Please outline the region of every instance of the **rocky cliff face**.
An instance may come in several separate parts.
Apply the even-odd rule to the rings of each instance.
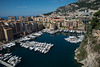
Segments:
[[[74,4],[70,4],[62,7],[60,7],[55,11],[58,12],[64,13],[67,12],[73,12],[73,11],[78,9],[79,7],[79,6],[73,3]]]
[[[95,10],[100,9],[100,0],[79,0],[75,3],[72,3],[62,7],[59,7],[55,12],[58,14],[66,15],[68,12],[73,12],[77,10],[81,10],[94,9]]]
[[[80,45],[80,47],[76,49],[75,54],[75,58],[77,61],[78,62],[83,64],[83,66],[81,67],[100,67],[100,9],[98,12],[94,13],[94,16],[91,20],[91,22],[86,24],[86,28],[87,32],[85,35],[84,39]]]
[[[78,0],[78,2],[87,2],[88,3],[96,1],[97,0]]]
[[[78,62],[83,64],[83,66],[81,67],[100,67],[100,30],[92,30],[92,35],[88,36],[89,35],[86,35],[83,41],[78,49],[76,49],[75,54],[75,58],[77,61]],[[86,42],[86,40],[87,40],[87,41]]]
[[[71,12],[75,12],[77,10],[82,10],[80,11],[89,9],[96,10],[100,9],[100,0],[79,0],[75,3],[72,3],[65,6],[59,7],[56,11],[44,14],[45,15],[57,14],[62,15],[66,15],[64,16],[69,15],[67,13]]]

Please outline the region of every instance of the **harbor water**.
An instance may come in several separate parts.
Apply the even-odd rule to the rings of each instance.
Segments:
[[[79,47],[80,43],[76,44],[73,44],[68,42],[63,39],[66,38],[70,35],[75,35],[75,36],[78,34],[63,33],[57,33],[54,35],[52,35],[45,33],[40,37],[36,38],[35,41],[40,42],[47,43],[51,43],[55,45],[51,48],[51,49],[47,54],[39,53],[41,52],[36,52],[32,50],[32,51],[28,49],[26,49],[22,47],[18,46],[20,45],[18,43],[15,47],[7,48],[7,49],[0,52],[1,53],[12,53],[14,55],[22,57],[22,59],[21,63],[16,66],[17,67],[80,67],[80,66],[74,59],[74,51],[77,50],[75,49]],[[0,67],[5,67],[2,65],[0,65]],[[32,39],[31,41],[33,41]]]

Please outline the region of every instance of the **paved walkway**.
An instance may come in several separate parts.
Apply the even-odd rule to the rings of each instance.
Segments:
[[[14,67],[9,64],[1,60],[0,59],[0,64],[1,64],[7,67]]]

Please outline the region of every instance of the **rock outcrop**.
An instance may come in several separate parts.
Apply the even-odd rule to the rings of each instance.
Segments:
[[[91,19],[91,23],[87,23],[86,26],[87,33],[86,33],[84,38],[81,44],[80,43],[80,47],[76,49],[75,54],[75,58],[77,61],[78,62],[83,64],[83,66],[81,67],[100,67],[100,18],[99,20],[100,16],[100,9],[99,11],[95,13],[93,18]]]
[[[54,13],[61,15],[67,15],[67,13],[71,12],[75,12],[77,10],[85,10],[89,9],[96,10],[100,9],[100,0],[79,0],[75,3],[72,3],[65,6],[59,7],[56,11],[49,13],[46,14],[47,15],[56,14]],[[44,15],[45,15],[45,14],[44,14]]]
[[[78,0],[78,2],[87,2],[88,3],[96,1],[97,0]]]
[[[77,61],[78,62],[83,64],[83,66],[81,67],[100,67],[100,30],[93,30],[92,33],[93,38],[94,37],[92,41],[91,38],[92,37],[87,37],[87,39],[85,38],[87,40],[88,40],[86,44],[84,45],[85,44],[81,44],[81,45],[77,50],[76,48],[75,54],[75,58]],[[81,56],[81,49],[83,49],[83,47],[85,52],[86,52],[84,56],[83,54],[84,57]],[[94,41],[93,42],[93,40],[94,40]],[[95,41],[96,41],[96,42],[95,43]],[[81,46],[82,46],[82,47],[81,48]],[[83,51],[83,53],[84,53],[84,52]]]
[[[81,8],[88,9],[92,9],[96,10],[100,8],[100,0],[79,0],[75,3],[72,3],[68,5],[61,7],[56,10],[57,14],[59,12],[63,13],[76,11],[78,9],[83,9]]]

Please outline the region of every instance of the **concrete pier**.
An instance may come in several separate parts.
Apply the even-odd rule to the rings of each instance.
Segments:
[[[7,67],[13,67],[13,66],[1,60],[0,59],[0,64],[1,64]]]

